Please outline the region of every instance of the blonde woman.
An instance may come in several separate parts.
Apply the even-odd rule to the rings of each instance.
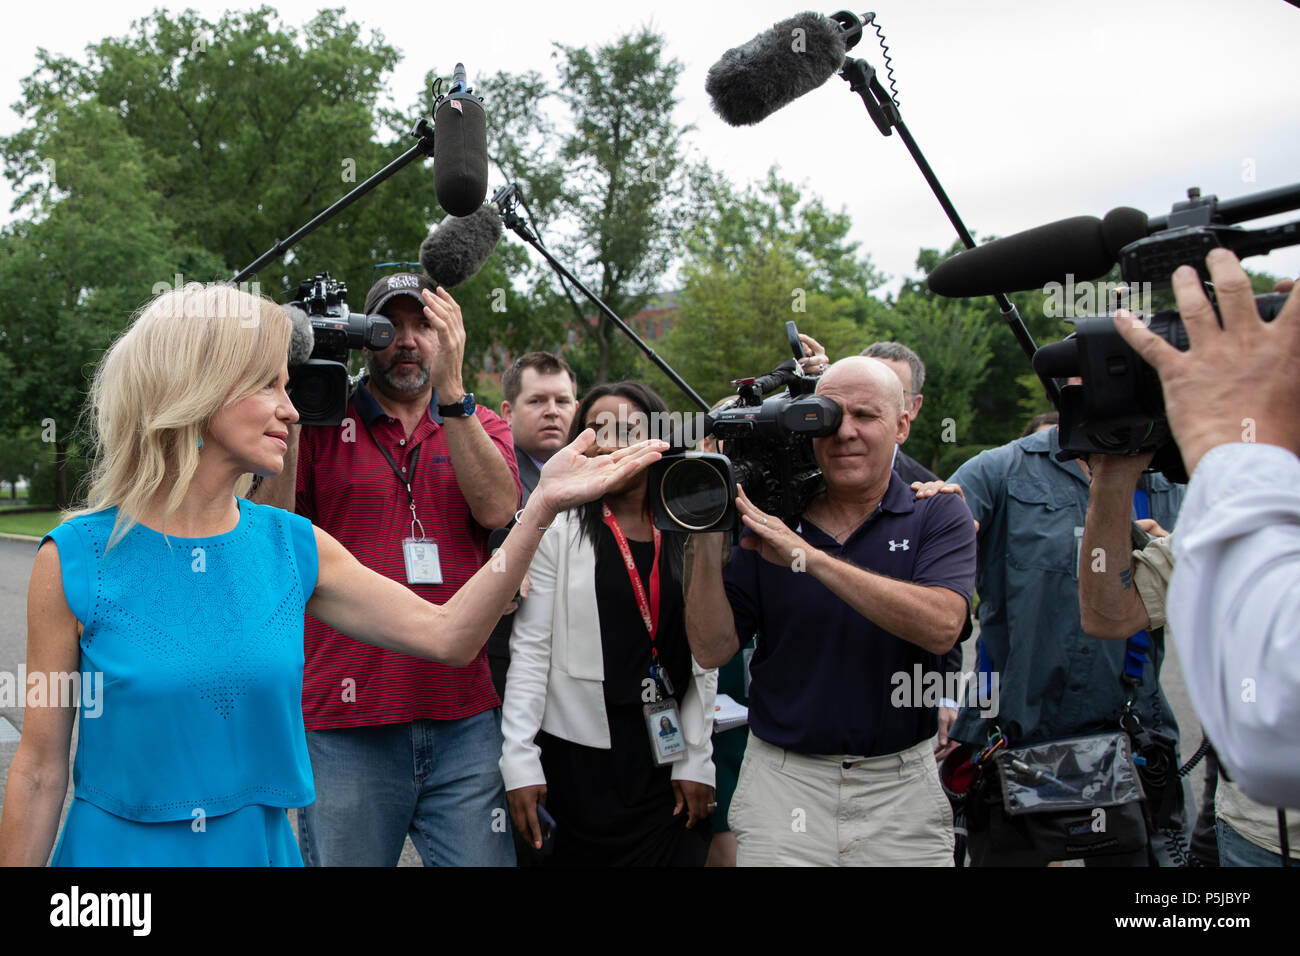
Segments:
[[[57,865],[302,865],[285,810],[315,799],[301,712],[303,610],[357,639],[405,653],[462,666],[472,660],[519,585],[543,531],[560,512],[625,480],[659,457],[663,443],[646,443],[598,460],[583,455],[595,436],[588,432],[553,458],[498,556],[442,607],[429,604],[408,589],[360,565],[340,544],[299,516],[235,497],[249,474],[275,475],[282,469],[287,429],[298,417],[286,393],[290,321],[279,305],[231,287],[191,285],[153,300],[102,358],[89,399],[100,444],[87,504],[42,540],[33,569],[28,600],[28,671],[34,674],[92,673],[102,693],[94,712],[82,707],[74,775],[76,790],[52,862]],[[41,865],[51,856],[63,801],[76,701],[27,707],[20,746],[10,768],[0,829],[0,864]],[[430,308],[425,310],[445,347],[451,331]]]

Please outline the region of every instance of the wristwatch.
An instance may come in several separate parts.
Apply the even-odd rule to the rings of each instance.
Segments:
[[[442,417],[470,417],[474,415],[477,406],[473,393],[466,392],[460,401],[452,404],[437,406],[439,413]]]

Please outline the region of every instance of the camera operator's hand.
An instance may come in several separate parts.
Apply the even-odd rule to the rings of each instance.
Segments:
[[[804,348],[807,355],[797,361],[805,375],[819,375],[825,372],[829,364],[829,360],[825,348],[814,338],[804,333],[799,333],[798,337]]]
[[[430,380],[437,393],[439,403],[446,405],[458,402],[465,394],[462,379],[462,369],[466,337],[461,309],[448,291],[440,286],[435,293],[424,289],[421,293],[425,315],[429,320],[437,336],[437,349],[430,366]]]
[[[1154,456],[1153,452],[1130,455],[1091,454],[1088,458],[1088,464],[1092,482],[1105,481],[1113,481],[1117,484],[1125,485],[1131,489],[1136,487],[1141,475],[1149,466]]]
[[[805,540],[789,528],[778,518],[765,514],[749,500],[742,486],[738,485],[737,509],[744,524],[755,534],[741,538],[740,546],[748,550],[757,550],[762,558],[772,563],[787,567],[793,566],[799,557],[807,552],[809,546]]]
[[[1191,347],[1184,354],[1147,329],[1132,313],[1122,309],[1114,318],[1118,333],[1158,372],[1161,381],[1169,422],[1189,475],[1206,452],[1219,445],[1249,440],[1276,445],[1300,455],[1300,378],[1295,371],[1300,361],[1300,298],[1293,291],[1273,323],[1260,320],[1249,278],[1232,252],[1215,248],[1206,258],[1224,323],[1221,329],[1195,269],[1183,265],[1173,275],[1173,288]]]

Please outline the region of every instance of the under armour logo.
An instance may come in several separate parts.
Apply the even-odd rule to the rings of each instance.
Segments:
[[[905,551],[909,550],[909,539],[903,539],[901,543],[895,542],[892,538],[889,541],[889,550],[892,552],[899,549]]]

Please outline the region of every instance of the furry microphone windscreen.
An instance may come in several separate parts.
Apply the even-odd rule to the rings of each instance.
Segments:
[[[292,332],[289,346],[288,363],[291,366],[301,365],[308,361],[314,348],[314,334],[309,316],[301,309],[295,306],[284,306],[292,322]]]
[[[499,212],[492,203],[484,203],[470,215],[463,217],[448,216],[420,245],[419,260],[428,276],[439,285],[450,289],[473,277],[487,262],[503,235],[503,228]]]
[[[731,126],[753,125],[805,94],[822,85],[842,67],[846,50],[841,25],[815,12],[805,12],[778,23],[771,29],[743,45],[728,50],[708,71],[705,88],[712,100],[713,110]]]

